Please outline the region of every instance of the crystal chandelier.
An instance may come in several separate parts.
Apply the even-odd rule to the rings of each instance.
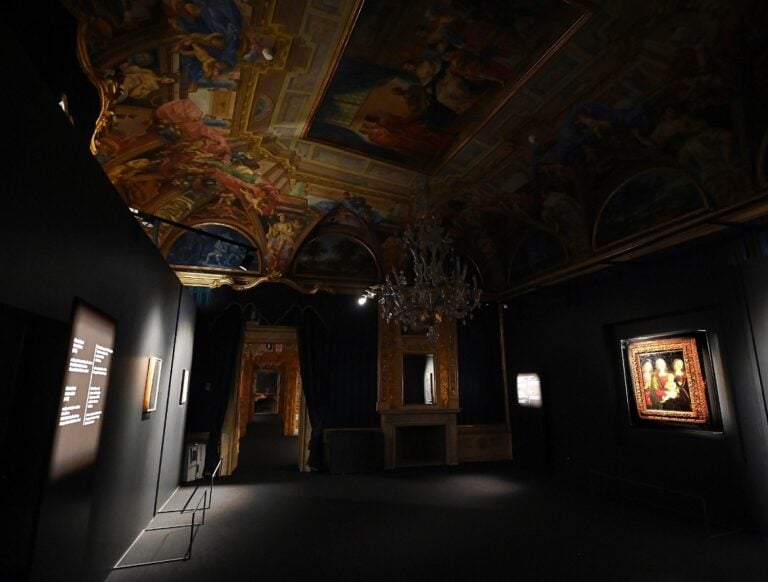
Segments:
[[[405,329],[414,326],[427,327],[427,338],[434,340],[438,337],[437,325],[446,317],[462,320],[468,315],[472,318],[471,312],[479,306],[481,291],[473,274],[471,286],[466,280],[467,267],[454,254],[451,237],[446,234],[436,215],[432,211],[416,221],[414,227],[408,226],[403,235],[403,243],[411,255],[413,274],[408,278],[404,270],[397,271],[394,267],[391,275],[386,275],[384,283],[369,288],[364,295],[369,298],[378,297],[378,302],[381,307],[382,317],[388,322],[394,318]]]

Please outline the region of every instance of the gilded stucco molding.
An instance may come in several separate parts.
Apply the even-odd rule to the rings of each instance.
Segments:
[[[232,277],[226,275],[211,273],[194,272],[182,270],[176,270],[176,275],[184,286],[216,288],[226,285],[233,285],[234,281]]]
[[[305,286],[298,283],[291,279],[286,278],[279,272],[273,272],[263,276],[251,279],[241,283],[239,282],[231,284],[232,288],[236,290],[244,290],[253,288],[265,283],[282,283],[303,294],[315,294],[322,291],[333,293],[331,288],[323,284],[317,284],[310,286]]]
[[[434,354],[439,394],[438,408],[453,409],[458,407],[458,381],[456,359],[456,325],[454,321],[445,321],[440,324],[439,336],[435,342],[422,335],[412,335],[403,333],[396,321],[387,322],[381,317],[379,323],[379,358],[380,366],[378,411],[404,408],[402,384],[403,366],[403,354]]]

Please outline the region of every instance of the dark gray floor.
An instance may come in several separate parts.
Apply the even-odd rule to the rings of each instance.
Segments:
[[[371,474],[336,475],[299,473],[296,467],[296,440],[278,437],[273,424],[252,424],[241,444],[240,466],[233,476],[221,479],[215,490],[213,505],[197,535],[191,561],[112,572],[108,582],[141,581],[308,580],[457,580],[685,582],[702,581],[768,581],[768,548],[763,540],[741,533],[709,537],[701,524],[679,521],[627,505],[596,500],[556,484],[533,477],[506,463],[391,471]],[[169,539],[154,545],[155,552],[172,551],[173,542]]]

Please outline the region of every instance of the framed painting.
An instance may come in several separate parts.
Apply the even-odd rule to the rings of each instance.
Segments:
[[[252,390],[253,396],[253,414],[276,414],[278,411],[278,397],[281,378],[281,373],[279,369],[274,369],[261,367],[254,373]]]
[[[709,350],[705,332],[696,332],[670,336],[656,336],[621,340],[622,351],[627,382],[627,393],[633,424],[673,423],[702,428],[714,428],[712,403],[714,396],[714,378],[710,377]]]
[[[148,413],[157,410],[157,403],[160,386],[160,379],[162,363],[162,359],[153,356],[149,358],[148,365],[145,388],[143,406],[143,412]]]

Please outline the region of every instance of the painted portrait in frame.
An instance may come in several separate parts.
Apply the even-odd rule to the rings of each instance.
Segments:
[[[637,424],[660,423],[676,423],[699,428],[713,428],[713,413],[710,401],[710,390],[715,386],[708,386],[706,359],[709,355],[705,333],[698,332],[671,336],[657,336],[622,340],[622,349],[627,379],[628,398],[631,410],[635,413]]]

